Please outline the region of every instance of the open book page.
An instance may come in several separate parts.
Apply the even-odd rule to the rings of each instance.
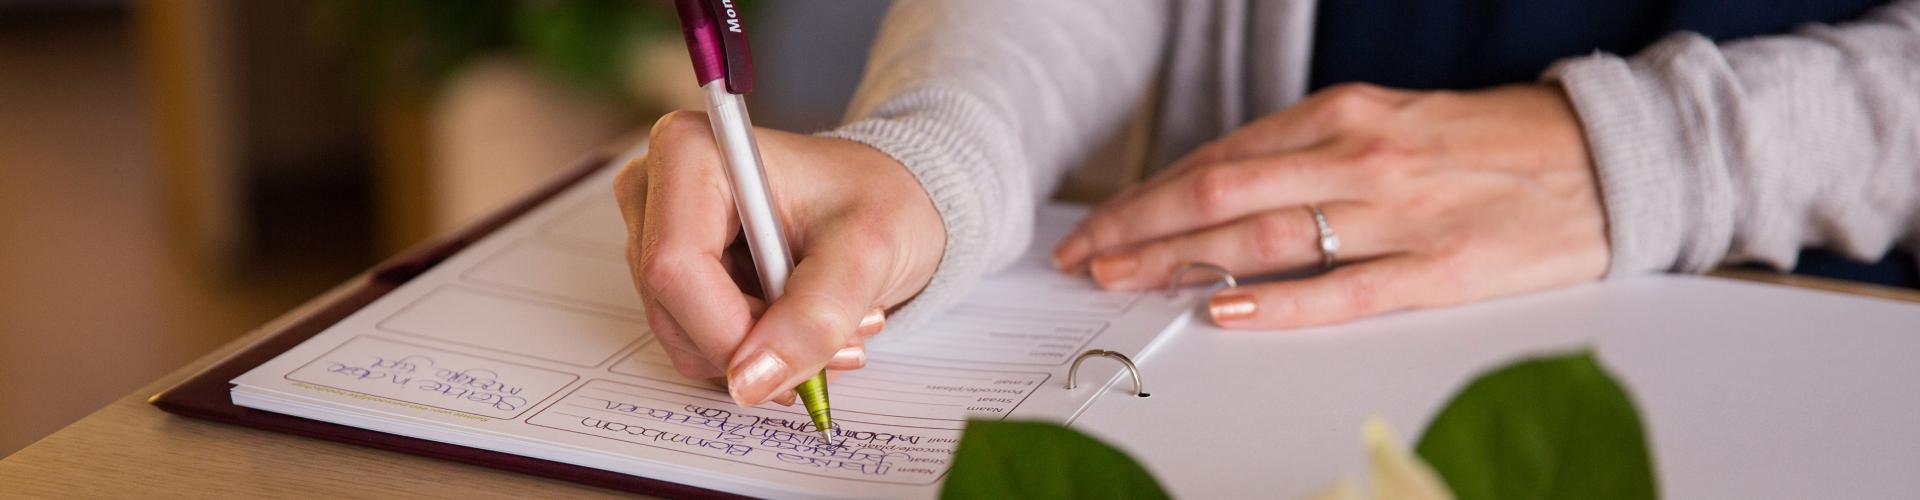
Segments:
[[[821,443],[802,408],[740,408],[719,386],[678,376],[649,332],[624,259],[625,228],[610,192],[614,170],[608,168],[299,346],[234,380],[235,404],[387,432],[583,465],[750,495],[856,496],[931,495],[944,475],[965,420],[1017,418],[1069,421],[1105,391],[1121,371],[1113,362],[1088,362],[1079,375],[1085,385],[1070,391],[1063,388],[1069,362],[1086,348],[1141,353],[1191,307],[1193,294],[1172,298],[1161,292],[1113,293],[1098,291],[1089,281],[1051,271],[1044,256],[1083,211],[1069,207],[1046,207],[1040,214],[1034,246],[1024,260],[981,284],[962,304],[917,331],[886,331],[870,342],[869,368],[847,374],[830,385],[838,444]]]

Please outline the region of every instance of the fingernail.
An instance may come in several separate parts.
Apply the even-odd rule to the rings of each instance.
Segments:
[[[788,367],[786,363],[769,351],[762,351],[741,364],[736,365],[729,377],[729,393],[741,406],[754,406],[767,401],[774,391],[778,389],[777,384],[785,377]]]
[[[876,308],[862,318],[856,330],[857,334],[862,337],[866,337],[874,335],[881,331],[885,326],[885,314],[883,310]]]
[[[1242,293],[1229,293],[1216,294],[1209,302],[1209,312],[1216,323],[1251,318],[1257,311],[1257,304],[1252,296]]]
[[[794,392],[788,391],[773,399],[774,402],[784,406],[790,407],[794,405],[797,394]]]
[[[1138,258],[1129,254],[1101,256],[1094,258],[1090,265],[1090,271],[1094,279],[1098,282],[1106,284],[1132,276],[1141,264]]]
[[[856,346],[841,349],[834,354],[831,365],[836,367],[836,369],[844,369],[838,367],[864,367],[867,359],[867,355],[863,347]]]

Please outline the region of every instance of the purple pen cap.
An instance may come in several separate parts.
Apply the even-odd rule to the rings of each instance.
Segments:
[[[674,0],[698,82],[702,87],[717,79],[725,79],[728,92],[735,94],[745,94],[751,92],[753,85],[753,71],[749,46],[740,15],[734,0]]]

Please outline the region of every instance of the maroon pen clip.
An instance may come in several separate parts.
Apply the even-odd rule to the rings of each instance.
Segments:
[[[753,85],[753,72],[750,49],[738,10],[733,0],[675,0],[676,8],[699,84],[703,86],[717,79],[725,79],[727,90],[734,94],[745,94],[751,92]]]

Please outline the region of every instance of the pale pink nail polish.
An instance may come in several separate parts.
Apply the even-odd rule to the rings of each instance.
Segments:
[[[775,390],[778,383],[786,377],[788,371],[788,365],[771,351],[762,351],[735,367],[729,378],[729,392],[736,402],[744,406],[753,406],[766,402]]]
[[[869,337],[876,334],[885,328],[885,314],[883,310],[876,308],[862,318],[856,330],[856,334],[862,337]]]
[[[863,347],[856,346],[841,349],[833,355],[832,365],[838,369],[842,367],[864,367],[867,360],[867,355]]]

